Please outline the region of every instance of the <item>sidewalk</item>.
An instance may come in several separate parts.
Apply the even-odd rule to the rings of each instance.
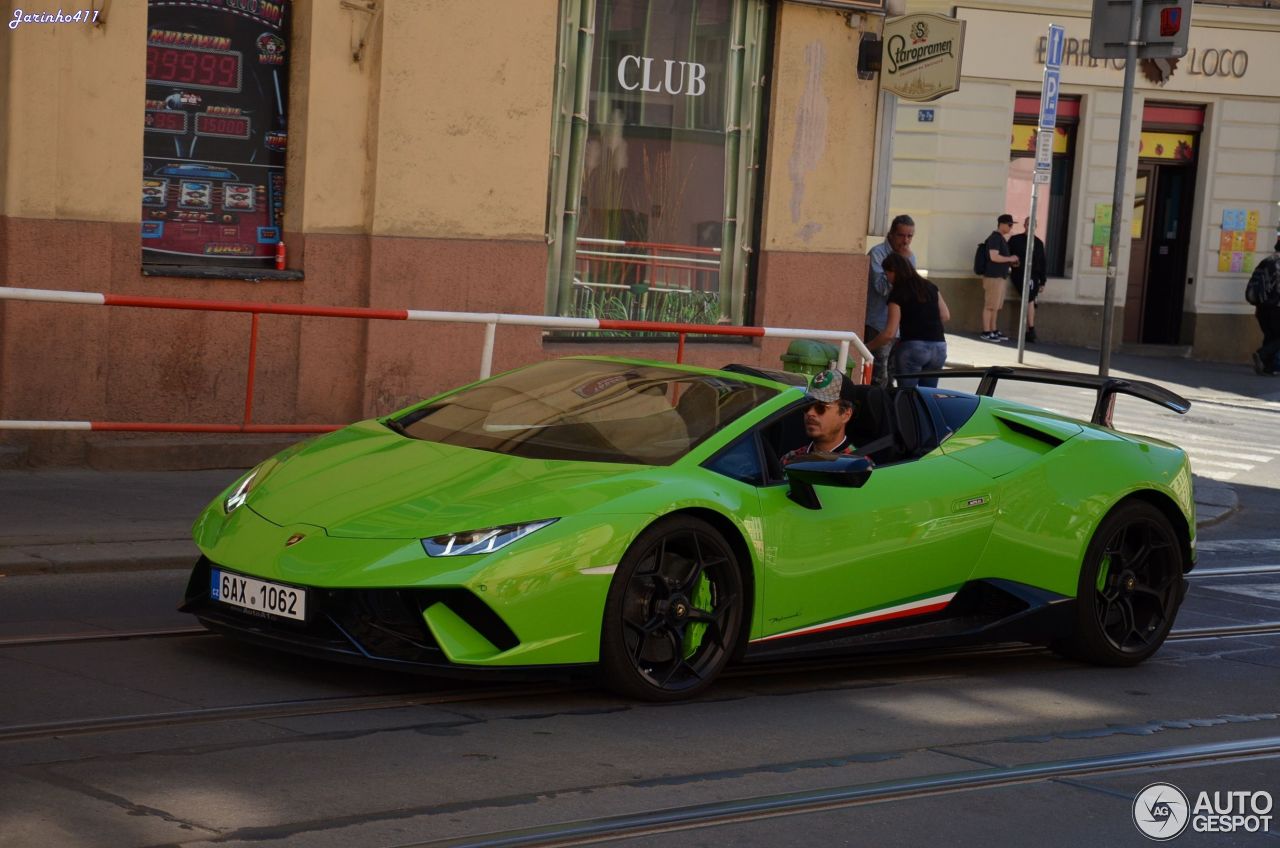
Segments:
[[[1205,362],[1173,356],[1152,356],[1113,352],[1110,362],[1109,375],[1155,382],[1191,400],[1255,406],[1261,401],[1280,403],[1280,378],[1257,376],[1248,363],[1236,364]],[[1017,361],[1016,338],[1006,343],[985,342],[972,335],[948,334],[948,368],[973,368],[997,365],[1039,368],[1097,374],[1100,350],[1046,344],[1026,345],[1022,364]]]
[[[189,532],[195,519],[208,502],[241,474],[244,470],[131,472],[60,468],[0,471],[0,575],[149,569],[190,567],[199,555]]]
[[[78,469],[0,470],[0,575],[83,572],[122,569],[186,568],[198,555],[190,536],[190,526],[203,507],[242,472],[238,469],[185,471],[105,471]],[[1117,354],[1111,359],[1112,374],[1157,382],[1195,401],[1255,406],[1261,401],[1280,402],[1280,379],[1257,377],[1247,365],[1235,366],[1186,360]],[[968,336],[949,335],[949,367],[979,367],[1017,364],[1016,345],[987,343]],[[1024,366],[1097,373],[1097,351],[1041,345],[1028,348]],[[1225,518],[1237,509],[1237,495],[1231,485],[1196,477],[1197,521],[1202,528]]]

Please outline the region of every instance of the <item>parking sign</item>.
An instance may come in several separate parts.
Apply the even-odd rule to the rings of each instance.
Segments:
[[[1043,78],[1039,123],[1039,128],[1052,130],[1056,125],[1056,117],[1058,105],[1061,70],[1047,67],[1044,71]]]

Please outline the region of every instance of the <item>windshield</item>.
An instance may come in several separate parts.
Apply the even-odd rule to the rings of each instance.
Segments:
[[[412,438],[528,458],[669,465],[721,428],[774,395],[776,391],[727,378],[691,374],[659,367],[587,360],[556,360],[504,374],[403,416],[394,427]]]

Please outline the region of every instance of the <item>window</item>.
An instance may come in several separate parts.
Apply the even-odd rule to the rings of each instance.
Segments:
[[[532,459],[669,465],[730,423],[772,398],[775,390],[727,379],[608,360],[566,359],[544,362],[488,380],[409,413],[397,421],[399,431],[412,438]]]
[[[759,83],[767,7],[763,0],[692,0],[675,4],[661,0],[564,0],[557,116],[553,142],[558,154],[552,176],[548,227],[551,243],[547,306],[552,315],[694,323],[745,323],[749,306],[748,278],[759,151],[759,119],[763,98]],[[583,10],[595,7],[593,27],[582,22]]]
[[[1067,233],[1073,164],[1075,135],[1080,113],[1080,97],[1063,96],[1059,97],[1057,122],[1054,132],[1052,177],[1048,193],[1041,189],[1037,207],[1037,232],[1045,242],[1048,275],[1057,277],[1066,276],[1067,248]],[[1023,218],[1027,217],[1030,207],[1040,97],[1038,93],[1018,92],[1015,103],[1015,117],[1011,132],[1010,163],[1006,187],[1006,208],[1020,225]]]
[[[750,485],[759,486],[764,485],[764,470],[761,464],[759,448],[754,429],[704,464],[709,470]]]
[[[148,266],[206,266],[260,269],[273,267],[277,244],[280,240],[285,186],[288,2],[225,4],[148,0],[141,224],[143,259]]]

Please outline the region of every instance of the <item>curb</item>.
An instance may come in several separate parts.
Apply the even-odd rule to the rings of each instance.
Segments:
[[[1198,477],[1193,473],[1193,486],[1196,493],[1196,530],[1208,528],[1222,522],[1238,511],[1240,507],[1238,495],[1234,487],[1224,482]]]
[[[146,542],[75,543],[50,545],[35,545],[16,548],[0,548],[0,576],[12,576],[182,569],[189,568],[200,555],[192,540],[162,540]]]

